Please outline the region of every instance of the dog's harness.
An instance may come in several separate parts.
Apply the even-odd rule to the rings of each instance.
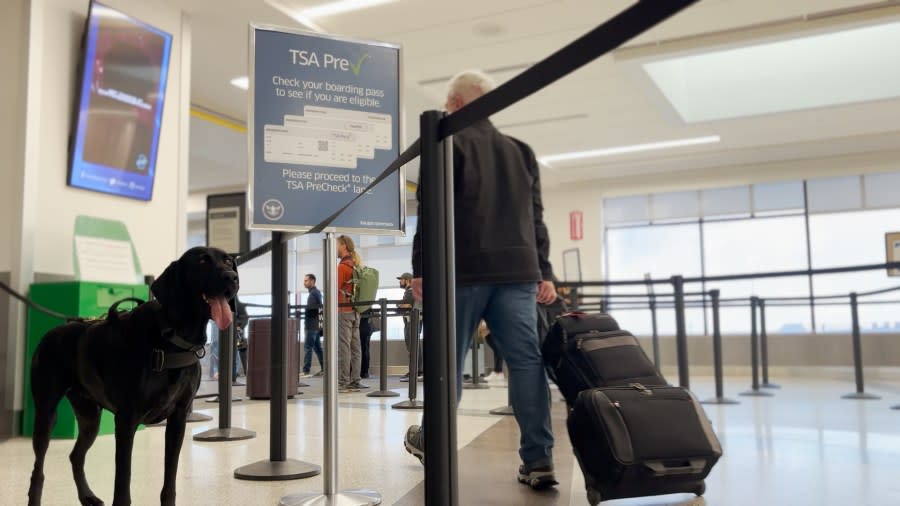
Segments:
[[[151,371],[156,372],[161,372],[168,369],[178,369],[192,366],[205,356],[205,349],[203,345],[193,344],[178,335],[175,330],[160,319],[162,338],[183,351],[167,351],[161,348],[151,348]],[[125,298],[114,303],[110,308],[108,314],[108,320],[118,316],[118,304],[125,302],[133,302],[140,306],[146,302],[137,298]]]

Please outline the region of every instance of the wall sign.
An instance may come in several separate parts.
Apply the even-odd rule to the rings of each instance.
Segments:
[[[249,199],[248,228],[287,231],[305,231],[321,222],[358,194],[399,155],[401,142],[400,49],[397,45],[348,39],[284,28],[250,25]],[[332,224],[332,230],[372,234],[400,234],[404,230],[405,210],[405,178],[402,170],[387,178],[355,203]]]
[[[583,240],[583,215],[582,211],[572,211],[569,213],[570,223],[570,240]]]

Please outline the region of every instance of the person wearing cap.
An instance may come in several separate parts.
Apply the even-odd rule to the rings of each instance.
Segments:
[[[414,307],[422,308],[416,301],[412,288],[412,281],[413,277],[411,273],[406,272],[397,277],[401,286],[405,291],[402,299],[398,306],[404,314],[404,333],[406,346],[409,354],[413,334],[411,334],[409,326],[409,314]],[[423,360],[421,340],[418,347],[418,367],[417,376],[421,377],[423,369],[422,366]],[[409,376],[408,371],[400,380],[407,380]],[[419,325],[420,329],[422,324],[420,319]]]

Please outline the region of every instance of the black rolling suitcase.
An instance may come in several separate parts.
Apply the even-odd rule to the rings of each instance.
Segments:
[[[579,393],[567,421],[569,436],[585,478],[588,500],[592,506],[603,500],[686,492],[702,495],[705,490],[704,480],[722,454],[721,446],[703,410],[694,396],[686,389],[670,386],[648,386],[634,384],[630,386],[589,389]]]
[[[559,317],[552,326],[542,346],[542,355],[549,376],[558,386],[568,404],[572,407],[580,391],[592,388],[640,383],[646,385],[667,385],[665,380],[644,352],[636,338],[629,332],[620,329],[616,321],[607,314],[568,313]]]

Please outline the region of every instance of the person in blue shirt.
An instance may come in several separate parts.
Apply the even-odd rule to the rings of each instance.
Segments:
[[[316,276],[311,273],[305,275],[304,280],[304,287],[308,290],[309,294],[307,300],[304,316],[305,337],[304,342],[304,360],[302,373],[302,377],[311,377],[312,355],[314,350],[321,368],[314,376],[322,376],[324,369],[324,360],[321,342],[322,333],[320,323],[320,315],[323,308],[323,297],[321,292],[316,286]]]

